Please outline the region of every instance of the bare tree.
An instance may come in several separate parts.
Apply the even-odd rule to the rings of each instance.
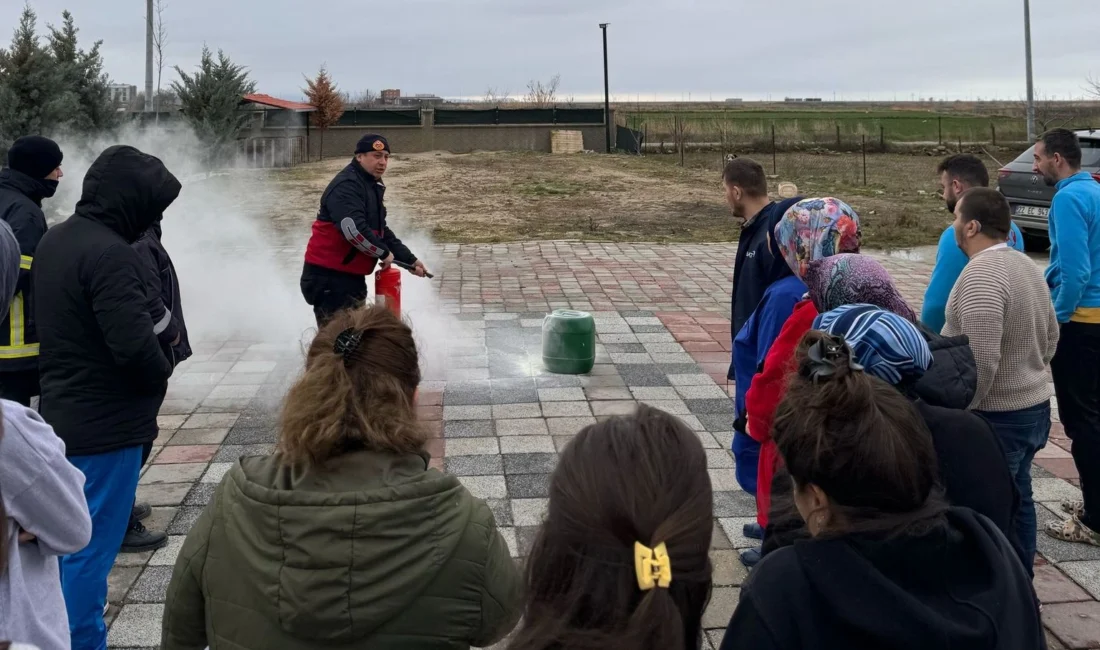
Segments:
[[[341,93],[344,103],[349,107],[359,108],[372,106],[376,104],[378,97],[376,92],[370,89],[364,89],[352,95],[349,91]]]
[[[1041,99],[1035,99],[1035,120],[1037,128],[1040,133],[1056,128],[1068,127],[1081,117],[1082,110],[1080,105],[1071,101],[1059,101],[1046,96]]]
[[[163,19],[164,0],[154,0],[154,22],[153,39],[155,59],[155,63],[157,70],[156,90],[154,97],[155,123],[159,125],[159,112],[161,96],[161,83],[164,64],[164,48],[167,43],[167,34]]]
[[[502,90],[495,87],[489,87],[485,92],[483,100],[485,104],[497,105],[506,104],[511,102],[510,91],[506,90]]]
[[[560,74],[556,74],[545,84],[541,81],[535,80],[531,80],[527,86],[528,91],[524,98],[524,101],[537,107],[550,107],[554,105],[557,97],[557,91],[560,84]]]
[[[1090,74],[1087,78],[1085,90],[1087,94],[1100,100],[1100,77],[1095,77]]]

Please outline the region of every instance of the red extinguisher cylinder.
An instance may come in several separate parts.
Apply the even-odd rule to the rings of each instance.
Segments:
[[[377,272],[375,276],[375,288],[376,304],[387,307],[399,318],[401,317],[401,271],[391,266]]]

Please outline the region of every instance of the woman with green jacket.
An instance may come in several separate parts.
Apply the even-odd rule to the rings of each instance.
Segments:
[[[371,307],[339,314],[319,332],[308,350],[305,373],[290,390],[283,407],[278,448],[273,456],[242,458],[228,473],[187,538],[176,563],[165,606],[162,648],[172,650],[349,648],[447,650],[491,645],[512,630],[520,614],[522,581],[487,504],[473,496],[453,477],[428,468],[427,434],[416,418],[415,403],[420,376],[416,346],[409,328],[383,308]]]

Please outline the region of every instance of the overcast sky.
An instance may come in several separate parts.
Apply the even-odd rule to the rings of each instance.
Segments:
[[[817,96],[827,99],[907,99],[920,96],[1017,99],[1025,93],[1022,0],[560,0],[325,0],[164,0],[168,64],[193,69],[204,42],[248,67],[261,92],[288,98],[301,97],[302,74],[313,74],[323,62],[344,91],[398,87],[405,93],[434,93],[447,97],[481,97],[489,86],[521,96],[529,80],[561,75],[561,94],[587,100],[602,96],[601,22],[609,22],[611,92],[616,100],[744,97],[748,99]],[[1088,74],[1100,75],[1100,41],[1096,0],[1032,0],[1035,82],[1040,96],[1080,97]],[[73,12],[85,44],[101,38],[107,71],[116,82],[144,85],[144,0],[31,0],[43,31],[66,7]],[[21,9],[19,0],[1,0],[0,34],[6,43]],[[166,69],[164,86],[176,74]]]

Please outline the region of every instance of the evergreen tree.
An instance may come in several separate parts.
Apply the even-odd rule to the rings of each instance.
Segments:
[[[323,65],[315,79],[306,79],[307,88],[303,91],[311,104],[317,109],[311,116],[312,123],[320,129],[320,158],[323,159],[323,140],[325,131],[331,126],[337,123],[343,114],[345,109],[343,98]]]
[[[198,70],[190,75],[175,65],[175,69],[181,79],[173,83],[172,88],[179,98],[183,114],[198,136],[210,149],[211,163],[225,160],[233,153],[237,136],[249,119],[247,114],[239,110],[243,96],[255,91],[255,83],[249,79],[245,68],[233,62],[219,49],[216,62],[210,49],[204,46]]]
[[[37,15],[28,5],[23,12],[9,49],[0,49],[0,149],[5,150],[15,138],[29,134],[48,134],[64,126],[75,107],[75,96],[66,90],[64,80],[49,50],[40,44],[36,31]]]
[[[74,25],[73,16],[64,10],[61,30],[50,26],[49,44],[55,63],[67,89],[74,94],[77,105],[69,120],[68,127],[80,133],[92,133],[112,128],[118,124],[118,115],[115,104],[110,98],[109,78],[103,71],[103,63],[100,51],[102,41],[96,41],[88,52],[78,48],[77,37],[78,30]]]

